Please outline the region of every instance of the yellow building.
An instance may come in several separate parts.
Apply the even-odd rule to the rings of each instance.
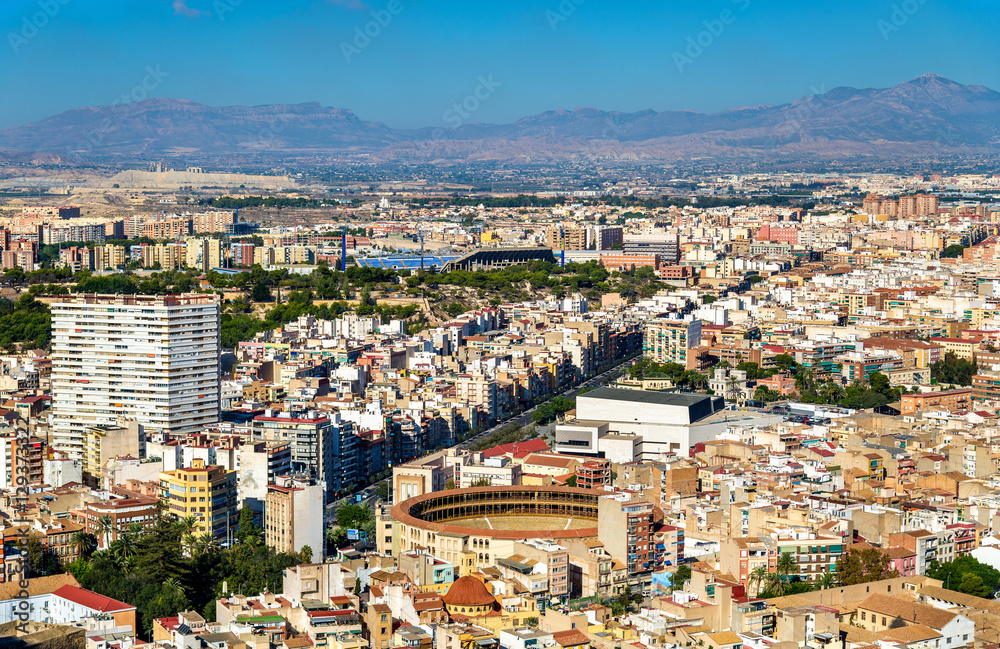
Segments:
[[[197,269],[201,271],[206,272],[214,268],[221,267],[222,255],[221,241],[219,239],[198,238],[194,239],[188,239],[185,243],[185,266]]]
[[[191,467],[159,473],[161,499],[166,501],[169,511],[181,519],[191,517],[196,519],[192,534],[211,533],[216,539],[224,540],[235,534],[237,523],[236,496],[236,471],[226,471],[222,466],[206,466],[203,459],[194,459]]]
[[[129,260],[124,246],[107,244],[103,246],[95,246],[94,251],[94,267],[96,270],[117,269],[125,266]]]

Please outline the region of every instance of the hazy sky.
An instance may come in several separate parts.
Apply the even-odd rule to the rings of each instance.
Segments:
[[[593,0],[424,0],[0,0],[0,22],[5,36],[0,51],[0,127],[31,122],[71,108],[149,97],[185,98],[216,106],[314,102],[354,110],[360,117],[402,127],[447,125],[452,105],[478,93],[469,121],[506,122],[545,110],[591,106],[613,110],[690,110],[713,112],[743,105],[778,104],[839,86],[886,87],[931,71],[965,84],[981,84],[1000,90],[1000,22],[996,0],[844,0],[833,2],[770,0],[627,1]]]

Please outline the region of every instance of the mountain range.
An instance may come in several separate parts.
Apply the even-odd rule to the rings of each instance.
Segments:
[[[8,155],[43,154],[62,162],[166,158],[175,157],[187,160],[293,160],[323,162],[361,160],[371,162],[444,164],[475,161],[532,162],[561,161],[659,162],[711,158],[813,159],[931,157],[962,155],[994,155],[1000,153],[1000,93],[980,85],[963,85],[931,73],[886,89],[835,88],[784,105],[743,107],[712,114],[683,111],[614,112],[588,108],[549,111],[507,124],[466,123],[460,126],[395,129],[381,123],[363,120],[351,111],[314,104],[214,107],[182,99],[149,99],[126,104],[73,109],[35,123],[0,130],[0,150]]]

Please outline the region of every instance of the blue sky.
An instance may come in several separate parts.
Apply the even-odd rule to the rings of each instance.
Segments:
[[[887,87],[930,71],[966,84],[983,84],[1000,91],[1000,24],[995,0],[846,0],[831,2],[764,0],[635,1],[583,0],[446,0],[417,2],[410,0],[2,0],[0,14],[4,42],[0,44],[0,127],[31,122],[77,106],[109,104],[123,97],[157,96],[189,99],[212,105],[318,102],[355,111],[360,117],[402,127],[446,125],[450,107],[479,91],[478,109],[467,121],[506,122],[546,110],[590,106],[612,110],[690,110],[713,112],[741,105],[778,104],[836,86]],[[374,38],[354,40],[366,27]]]

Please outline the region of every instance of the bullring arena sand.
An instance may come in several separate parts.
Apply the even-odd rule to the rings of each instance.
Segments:
[[[563,516],[514,515],[501,515],[484,518],[470,518],[448,519],[447,524],[477,529],[511,530],[542,529],[560,530],[593,528],[597,525],[593,519],[583,518],[571,518]]]

